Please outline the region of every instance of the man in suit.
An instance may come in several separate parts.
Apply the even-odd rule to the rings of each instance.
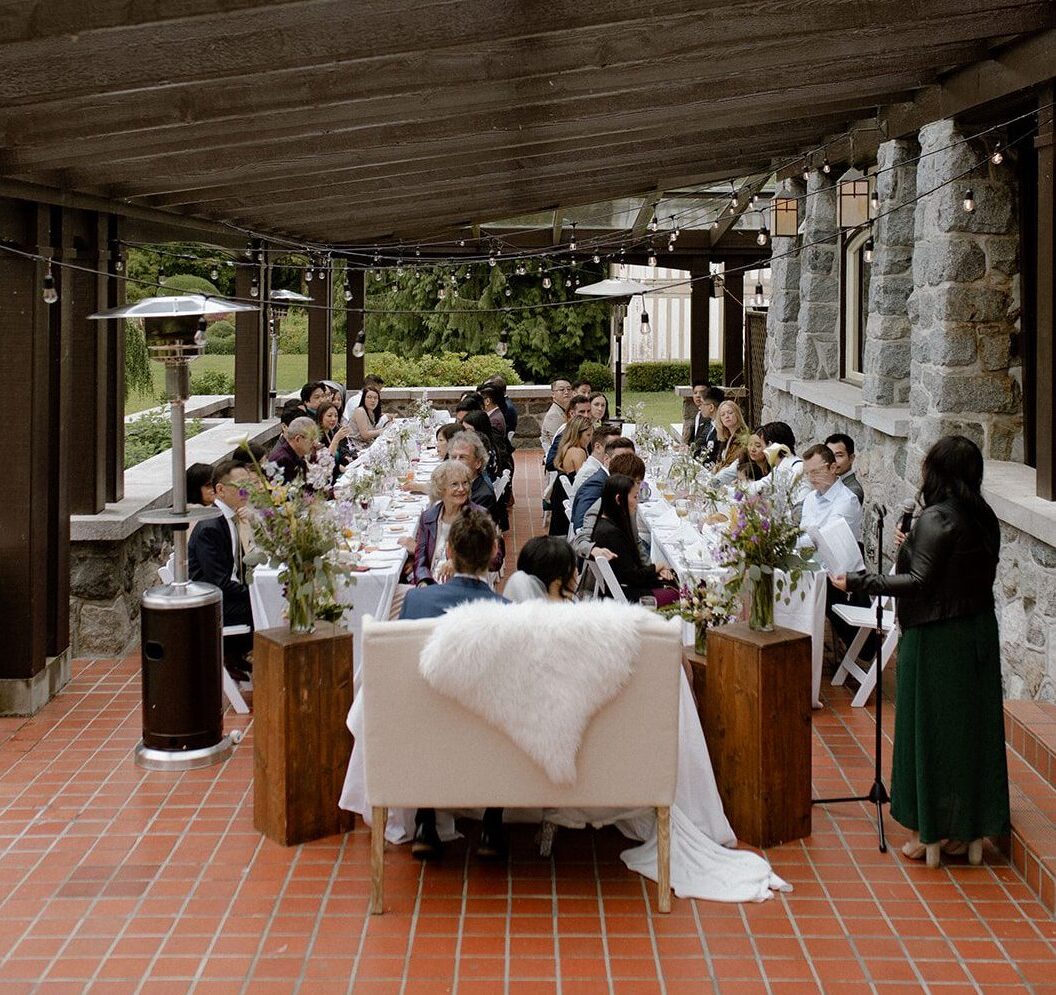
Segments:
[[[698,409],[694,419],[684,425],[683,438],[684,442],[689,445],[693,456],[705,462],[713,462],[717,453],[719,444],[714,423],[715,416],[719,405],[726,399],[722,389],[698,382],[693,385],[693,399]]]
[[[285,434],[268,456],[267,461],[274,463],[282,470],[284,482],[289,483],[304,477],[307,465],[305,460],[313,451],[318,435],[318,427],[314,419],[302,416],[292,419],[286,429]]]
[[[607,437],[600,459],[600,465],[593,475],[583,482],[576,491],[573,499],[571,521],[575,530],[582,529],[585,512],[600,499],[602,489],[609,473],[608,466],[614,454],[621,451],[635,452],[633,440],[617,435]]]
[[[248,588],[243,567],[243,556],[253,548],[252,531],[245,509],[247,501],[243,485],[253,476],[246,465],[227,459],[216,466],[213,476],[215,506],[221,510],[223,516],[201,521],[194,527],[189,540],[189,575],[191,580],[206,582],[220,588],[222,596],[223,625],[252,625],[253,621]],[[238,636],[225,640],[225,665],[236,679],[248,680],[248,672],[241,657],[252,648],[252,636]]]
[[[844,433],[834,433],[825,440],[825,444],[832,451],[836,461],[836,470],[839,476],[839,480],[855,495],[860,505],[864,505],[864,491],[856,476],[853,466],[855,458],[855,445],[853,439]]]
[[[422,619],[438,617],[454,606],[477,600],[487,600],[508,603],[505,598],[491,590],[486,580],[489,567],[498,549],[499,536],[495,524],[489,516],[480,511],[468,509],[451,524],[446,554],[454,567],[454,575],[445,584],[434,584],[407,591],[399,619]],[[436,831],[435,809],[418,809],[415,816],[416,830],[411,850],[413,857],[425,860],[436,859],[443,855],[443,844]],[[487,808],[484,813],[483,828],[477,851],[478,856],[485,859],[502,857],[506,853],[502,833],[502,808]]]
[[[541,422],[541,440],[544,450],[548,450],[555,436],[565,424],[567,411],[572,394],[571,382],[566,378],[558,377],[551,382],[552,402],[545,413]]]

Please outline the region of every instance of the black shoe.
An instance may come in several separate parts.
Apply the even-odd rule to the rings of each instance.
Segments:
[[[476,852],[477,857],[483,860],[504,860],[507,855],[507,845],[500,826],[484,825]]]
[[[417,824],[414,838],[411,847],[411,853],[414,858],[421,860],[439,860],[443,854],[443,844],[439,837],[434,822],[423,822]]]

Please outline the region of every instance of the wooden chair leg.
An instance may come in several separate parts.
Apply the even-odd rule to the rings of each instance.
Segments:
[[[671,913],[670,850],[670,807],[662,806],[656,808],[657,826],[657,870],[658,892],[658,908],[661,913]]]
[[[379,914],[383,913],[383,886],[385,829],[387,821],[387,807],[372,807],[371,843],[371,881],[370,914]]]

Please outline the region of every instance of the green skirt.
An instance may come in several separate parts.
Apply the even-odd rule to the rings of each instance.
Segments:
[[[919,831],[921,842],[932,843],[947,839],[966,841],[1007,832],[1010,827],[1009,795],[1005,747],[999,640],[995,613],[991,610],[977,615],[908,628],[901,636],[898,655],[891,814],[901,825]]]

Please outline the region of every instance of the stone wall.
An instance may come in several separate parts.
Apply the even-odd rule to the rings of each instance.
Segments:
[[[795,367],[799,327],[801,258],[794,250],[798,239],[791,237],[774,237],[772,241],[773,259],[771,269],[770,290],[771,294],[767,322],[767,335],[766,366],[770,369],[784,369]],[[801,198],[806,186],[801,182],[786,181],[782,194]]]
[[[823,380],[839,376],[839,260],[837,256],[836,189],[829,176],[819,171],[813,171],[807,184],[807,199],[800,204],[803,208],[802,243],[805,247],[800,254],[798,333],[796,341],[795,368],[798,377],[809,380]]]

